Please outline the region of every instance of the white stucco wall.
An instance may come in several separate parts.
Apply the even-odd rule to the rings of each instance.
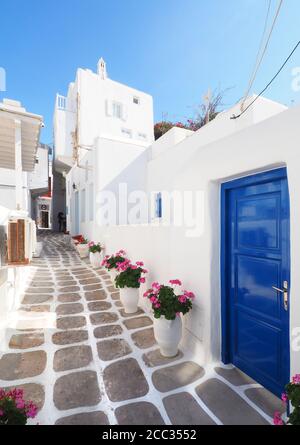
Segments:
[[[171,149],[175,149],[175,159],[165,153],[148,163],[148,191],[165,189],[172,190],[201,190],[205,194],[202,209],[204,223],[202,233],[198,238],[187,238],[186,227],[174,227],[169,229],[148,227],[111,227],[99,230],[99,241],[105,241],[108,253],[124,247],[134,259],[143,259],[151,273],[148,285],[154,277],[165,282],[171,278],[181,278],[185,288],[193,290],[197,296],[193,311],[186,316],[186,335],[184,341],[185,346],[190,348],[205,362],[215,359],[220,359],[221,337],[220,330],[221,323],[220,270],[220,191],[221,183],[232,179],[283,166],[287,166],[290,195],[291,258],[290,315],[291,337],[291,375],[300,371],[300,353],[292,349],[293,329],[300,326],[300,281],[298,272],[300,265],[300,234],[299,230],[300,206],[300,178],[299,174],[300,160],[299,144],[300,140],[300,108],[296,107],[282,112],[253,125],[246,125],[242,120],[239,124],[242,128],[235,132],[231,131],[226,132],[225,136],[210,143],[202,143],[203,138],[208,142],[213,133],[213,122],[206,128]],[[175,174],[165,178],[162,173],[166,170]],[[179,164],[180,152],[185,161]],[[220,124],[216,121],[216,136]]]

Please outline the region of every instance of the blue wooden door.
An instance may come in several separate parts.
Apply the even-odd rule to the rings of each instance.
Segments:
[[[227,183],[223,186],[224,234],[223,259],[224,265],[223,290],[223,360],[228,363],[232,363],[274,393],[280,395],[289,379],[289,320],[288,289],[290,285],[289,266],[289,199],[286,169],[280,169],[241,179]]]

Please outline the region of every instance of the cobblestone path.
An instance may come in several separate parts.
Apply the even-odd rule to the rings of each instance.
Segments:
[[[117,424],[168,425],[254,424],[258,425],[272,423],[272,417],[275,410],[283,411],[283,406],[277,398],[235,368],[216,364],[203,368],[187,353],[180,352],[176,358],[166,359],[161,356],[154,339],[151,316],[140,309],[137,313],[129,316],[124,313],[118,294],[105,270],[91,268],[87,261],[82,261],[72,247],[65,243],[63,234],[48,234],[43,236],[44,247],[41,258],[34,259],[29,269],[28,280],[14,328],[7,329],[7,349],[0,352],[0,387],[24,387],[26,397],[36,402],[40,410],[37,418],[29,422],[43,424],[100,425]]]

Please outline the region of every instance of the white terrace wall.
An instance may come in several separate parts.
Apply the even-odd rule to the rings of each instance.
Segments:
[[[244,128],[237,132],[201,147],[200,132],[175,147],[179,152],[181,144],[192,154],[181,169],[177,164],[177,174],[167,180],[159,173],[170,168],[169,158],[163,155],[150,163],[148,174],[148,183],[156,190],[160,190],[162,185],[174,190],[203,190],[204,198],[202,211],[204,223],[201,235],[195,238],[186,238],[186,227],[168,228],[146,226],[134,227],[110,227],[98,229],[97,238],[105,242],[108,254],[120,248],[125,248],[133,260],[142,259],[151,272],[147,285],[154,279],[166,282],[169,278],[181,278],[186,288],[194,291],[197,296],[194,309],[186,318],[186,333],[183,344],[193,350],[199,359],[207,362],[213,359],[220,359],[221,338],[220,329],[221,324],[220,269],[220,189],[221,183],[232,179],[283,166],[287,166],[290,195],[291,255],[290,322],[292,337],[294,328],[300,327],[300,233],[299,229],[300,213],[300,125],[300,107],[287,110],[261,122]],[[300,352],[291,349],[291,375],[300,371]],[[153,174],[156,170],[156,182]]]

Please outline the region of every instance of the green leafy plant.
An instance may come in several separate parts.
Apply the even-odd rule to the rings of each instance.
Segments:
[[[274,425],[283,425],[287,424],[294,425],[300,425],[300,374],[297,374],[293,377],[291,382],[287,384],[285,388],[286,392],[282,394],[282,401],[286,404],[290,403],[292,405],[293,409],[289,416],[289,417],[286,423],[283,420],[279,412],[275,412],[274,417]]]
[[[34,418],[37,414],[38,409],[36,405],[31,401],[26,402],[24,399],[23,389],[14,389],[7,391],[0,389],[0,425],[26,425],[28,418]]]
[[[133,264],[127,258],[126,260],[122,262],[117,264],[118,275],[115,280],[115,284],[117,288],[126,288],[124,287],[133,288],[140,288],[141,283],[145,283],[145,279],[142,275],[147,273],[147,270],[143,268],[144,263],[139,261]]]
[[[102,250],[102,247],[100,243],[95,243],[92,241],[91,240],[88,244],[89,248],[89,252],[91,253],[95,253],[99,252],[99,254]]]
[[[173,320],[181,314],[185,314],[192,309],[192,301],[195,297],[194,293],[184,290],[179,290],[178,287],[182,285],[181,281],[177,279],[169,281],[170,285],[162,285],[156,282],[152,283],[152,287],[144,293],[144,297],[149,299],[151,303],[155,318],[159,318],[163,316],[168,320]]]

